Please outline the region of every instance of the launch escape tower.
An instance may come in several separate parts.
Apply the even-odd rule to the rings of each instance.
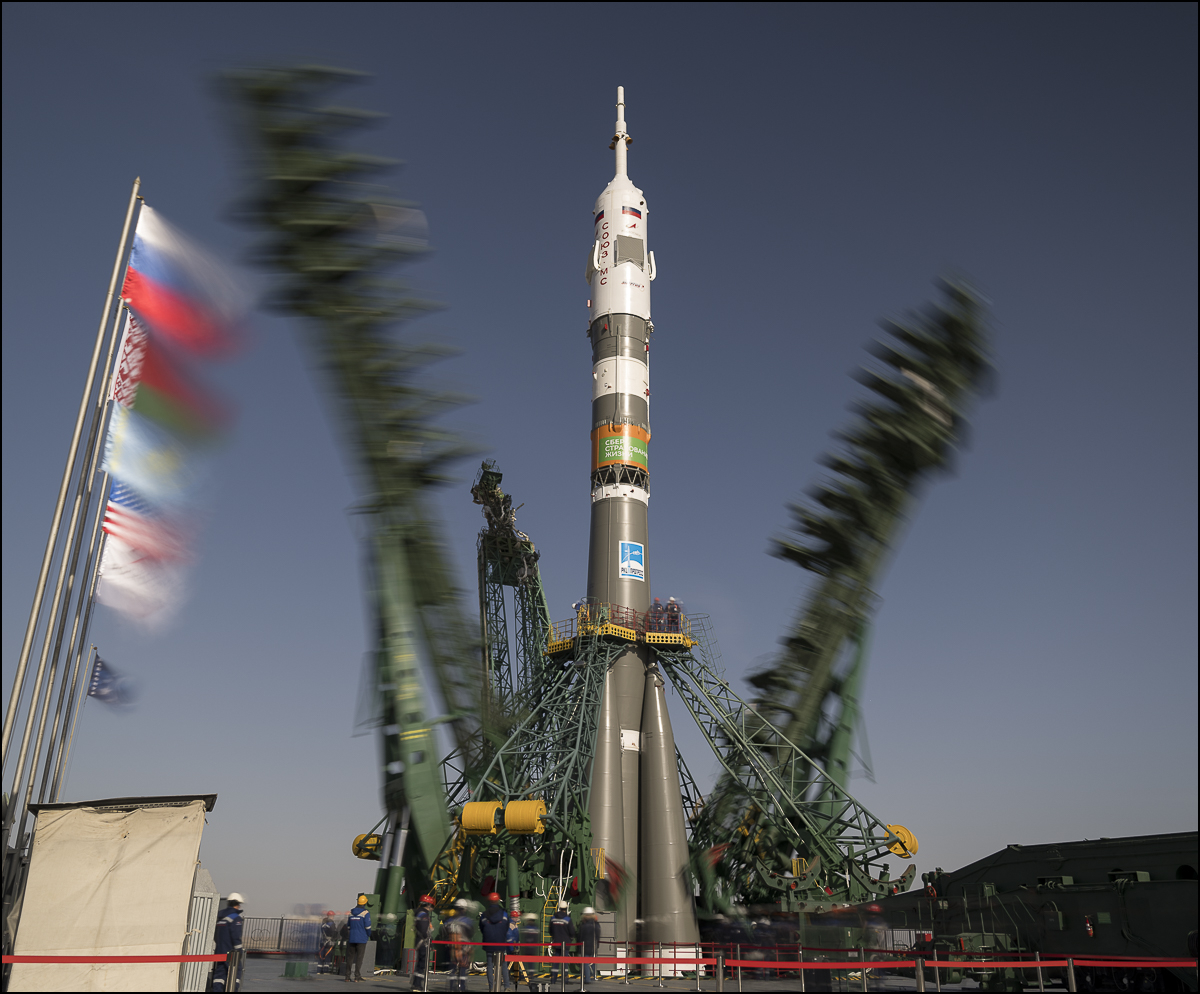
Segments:
[[[364,115],[321,104],[325,92],[351,75],[317,67],[242,74],[229,82],[247,116],[260,163],[253,218],[268,234],[266,259],[280,277],[276,302],[310,321],[310,338],[342,403],[348,437],[363,469],[366,546],[378,640],[374,689],[379,699],[384,818],[354,843],[355,855],[381,862],[377,883],[386,925],[425,890],[442,903],[496,889],[515,907],[549,913],[558,899],[610,909],[619,944],[632,941],[635,916],[645,920],[642,942],[697,942],[694,903],[711,912],[749,903],[815,911],[906,889],[914,873],[890,878],[886,858],[911,858],[917,842],[902,826],[885,824],[849,795],[846,783],[875,580],[899,521],[921,482],[947,463],[960,434],[963,409],[986,370],[980,305],[968,289],[947,284],[944,307],[891,328],[897,342],[876,352],[891,372],[865,375],[878,400],[862,408],[814,508],[795,508],[801,539],[781,542],[779,552],[820,577],[774,668],[754,678],[761,695],[747,703],[729,688],[705,617],[682,618],[669,629],[651,615],[648,504],[650,285],[657,272],[646,238],[649,207],[628,176],[623,91],[618,92],[614,177],[597,200],[587,266],[593,382],[591,409],[591,527],[587,599],[567,622],[551,624],[534,544],[521,530],[495,464],[485,463],[471,490],[486,519],[478,542],[480,638],[466,624],[425,494],[463,449],[431,420],[454,399],[430,391],[421,377],[437,349],[398,342],[385,329],[429,308],[382,270],[427,251],[403,224],[411,209],[361,182],[386,163],[339,149],[334,139]],[[712,795],[701,797],[675,745],[663,690],[669,678],[726,771]],[[447,723],[455,748],[440,762],[434,725]],[[511,658],[505,592],[512,589],[516,659]],[[430,688],[447,703],[444,719],[427,715]]]

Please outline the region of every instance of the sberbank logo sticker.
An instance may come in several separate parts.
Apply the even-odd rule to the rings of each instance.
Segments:
[[[648,446],[646,442],[629,436],[608,436],[598,438],[598,465],[610,463],[623,463],[637,465],[648,471]]]
[[[623,579],[634,579],[644,581],[645,577],[644,550],[644,544],[628,541],[619,541],[619,577]]]

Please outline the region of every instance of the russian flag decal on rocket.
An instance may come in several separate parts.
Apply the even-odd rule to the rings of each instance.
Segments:
[[[622,206],[622,214],[632,215],[640,219],[642,216],[642,212],[635,208],[627,206]]]

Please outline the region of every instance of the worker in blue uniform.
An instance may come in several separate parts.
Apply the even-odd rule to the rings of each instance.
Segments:
[[[559,957],[570,955],[571,947],[576,938],[575,927],[570,915],[568,902],[559,900],[555,913],[550,921],[550,932],[551,952],[552,956]],[[569,977],[568,964],[551,963],[551,985],[558,981],[560,966],[565,976]]]
[[[450,991],[466,991],[468,978],[475,948],[471,942],[475,929],[475,921],[469,916],[470,904],[466,899],[455,900],[453,916],[444,923],[443,931],[450,944],[451,965],[450,976]]]
[[[361,972],[367,943],[370,939],[371,921],[370,914],[367,906],[368,900],[365,894],[359,894],[355,908],[351,910],[348,920],[348,936],[346,960],[346,982],[363,981]]]
[[[519,953],[524,956],[538,956],[543,955],[545,951],[542,945],[542,934],[537,915],[531,912],[522,914],[519,932],[520,940]],[[542,971],[542,966],[531,963],[527,965],[522,963],[518,965],[525,981],[531,983]]]
[[[599,953],[599,945],[601,937],[601,929],[595,909],[591,907],[585,907],[582,918],[578,926],[578,935],[581,945],[581,955],[585,957],[597,957]],[[583,984],[596,981],[596,963],[583,964]]]
[[[419,900],[419,907],[414,918],[414,927],[416,946],[416,955],[412,980],[412,991],[428,991],[428,977],[429,959],[433,929],[433,919],[434,897],[423,894]]]
[[[507,941],[509,924],[508,917],[500,903],[500,895],[494,892],[487,895],[488,906],[479,916],[479,926],[486,956],[486,963],[489,991],[506,990],[508,985],[508,974],[501,967],[502,954],[507,950]]]
[[[241,951],[243,947],[242,940],[243,927],[242,914],[243,896],[235,892],[228,895],[226,907],[221,910],[215,930],[215,954],[227,956],[230,952]],[[213,979],[213,992],[225,992],[228,975],[228,961],[217,961],[214,966]],[[240,989],[240,978],[235,978],[231,991]]]

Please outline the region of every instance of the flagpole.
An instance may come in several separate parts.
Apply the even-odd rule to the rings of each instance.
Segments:
[[[89,461],[87,476],[80,478],[80,489],[86,484],[78,530],[75,526],[77,514],[73,513],[64,549],[64,565],[66,560],[66,548],[75,540],[71,556],[64,609],[59,617],[59,625],[54,645],[42,719],[32,757],[29,790],[31,795],[41,745],[45,716],[56,679],[66,622],[77,577],[76,571],[87,517],[91,510],[95,477],[102,450],[105,425],[112,403],[111,396],[116,370],[113,360],[118,340],[129,332],[131,317],[126,309],[124,320],[114,324],[103,378],[85,456]],[[93,553],[105,514],[104,500],[109,476],[105,473],[100,487],[101,501],[95,512],[70,639],[67,644],[66,659],[70,661],[79,631],[79,620],[86,601],[90,600],[95,587],[90,572],[94,567]],[[43,802],[55,746],[59,739],[59,722],[68,678],[64,672],[54,716],[38,801]],[[51,615],[52,623],[58,606],[57,589]],[[77,492],[76,507],[80,507],[80,496]],[[18,784],[14,780],[14,793]]]
[[[0,747],[5,765],[7,760],[29,658],[41,610],[46,584],[58,539],[58,534],[85,420],[93,388],[103,342],[113,309],[113,301],[116,294],[140,187],[140,176],[134,181],[97,333],[90,365],[57,498],[48,540],[40,569],[30,614],[13,682],[13,687],[5,716]]]
[[[32,797],[53,688],[57,678],[61,649],[70,602],[75,588],[76,574],[86,520],[90,512],[94,479],[101,449],[100,433],[109,405],[109,391],[116,345],[122,323],[119,319],[112,324],[108,350],[83,455],[84,464],[78,479],[71,517],[66,534],[39,663],[33,688],[14,776],[8,814],[1,838],[8,840],[13,823],[18,826],[17,848],[20,848],[25,819]],[[41,706],[32,752],[28,749],[39,702]],[[13,803],[20,793],[28,766],[28,779],[19,809]],[[48,678],[43,682],[48,659],[50,663]],[[53,656],[50,650],[53,633]]]
[[[68,713],[64,721],[64,730],[69,729],[64,736],[65,740],[57,762],[49,798],[50,803],[57,803],[65,783],[73,734],[82,710],[88,679],[78,681],[79,676],[84,671],[81,666],[83,659],[83,639],[81,639],[77,652],[72,688],[72,700],[68,706]],[[89,603],[84,628],[86,633],[91,613],[91,603]],[[101,535],[98,554],[103,550],[105,536]],[[94,644],[88,651],[88,667],[91,663],[91,653],[95,648]],[[76,680],[80,683],[76,697]]]
[[[77,714],[76,696],[83,665],[83,655],[89,629],[94,600],[94,593],[98,576],[98,564],[104,548],[106,535],[101,531],[98,543],[94,550],[93,562],[96,566],[90,577],[90,586],[81,628],[77,639],[73,639],[72,647],[74,659],[70,692],[62,725],[62,731],[49,792],[49,800],[52,804],[58,800],[63,781],[66,758],[65,754],[69,749],[67,728],[73,729]],[[105,474],[105,487],[107,487],[107,474]],[[39,804],[43,800],[39,791]]]
[[[86,692],[90,679],[90,675],[83,680],[79,689],[79,695],[66,744],[66,748],[62,761],[62,776],[56,785],[55,792],[52,796],[52,802],[57,801],[58,793],[65,784],[69,763],[69,757],[73,741],[73,736],[83,707],[86,702]],[[98,655],[98,651],[94,644],[89,648],[87,672],[90,673],[93,655]]]
[[[69,721],[70,707],[69,701],[73,699],[77,685],[80,659],[75,650],[81,651],[90,618],[96,580],[98,561],[96,550],[105,517],[109,477],[108,473],[103,473],[99,489],[100,499],[94,518],[82,577],[86,588],[77,601],[70,639],[67,644],[65,659],[69,662],[76,655],[76,661],[68,698],[68,678],[65,670],[51,727],[51,738],[47,748],[45,765],[38,793],[38,804],[45,802],[52,769],[57,766],[56,752],[61,755],[66,722]],[[62,714],[64,700],[68,701],[67,715]],[[81,616],[85,619],[81,628]]]

